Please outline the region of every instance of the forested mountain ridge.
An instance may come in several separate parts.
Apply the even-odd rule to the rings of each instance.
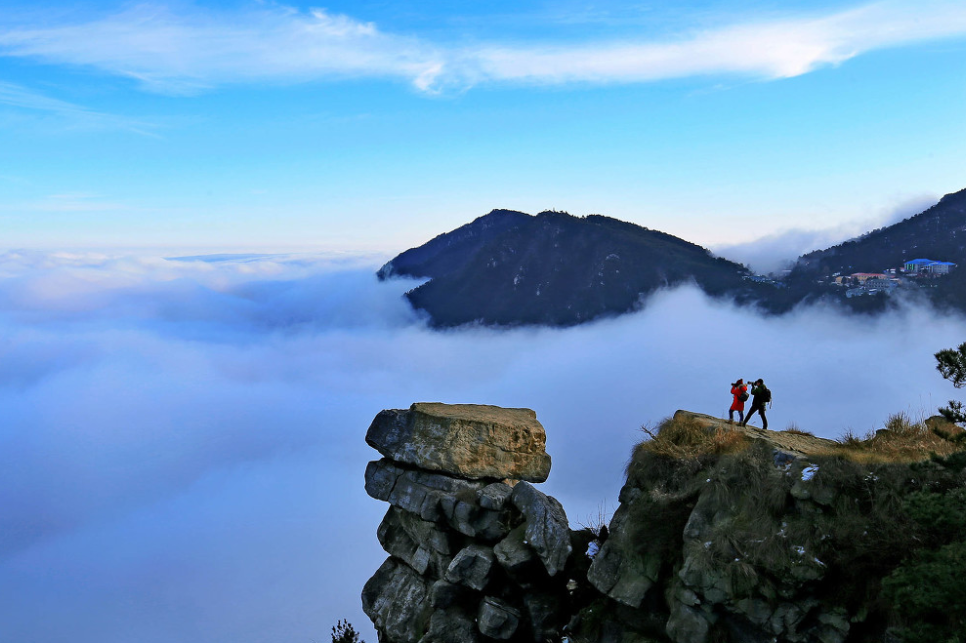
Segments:
[[[919,290],[940,308],[966,310],[966,211],[966,189],[943,196],[938,203],[918,214],[889,226],[875,230],[827,249],[809,253],[799,258],[786,281],[788,286],[782,304],[786,306],[816,295],[815,283],[837,273],[881,272],[891,268],[900,268],[908,261],[921,258],[955,263],[960,267],[949,274],[922,284]],[[768,302],[768,308],[775,309],[775,301]]]
[[[528,324],[567,326],[636,309],[646,297],[657,289],[692,282],[711,296],[728,295],[744,301],[757,298],[766,287],[743,279],[749,274],[744,266],[712,255],[707,249],[671,235],[600,215],[577,217],[563,212],[547,211],[534,216],[510,210],[497,210],[396,257],[380,269],[378,277],[405,276],[429,278],[429,281],[406,294],[413,306],[427,312],[436,326],[455,326],[470,323],[501,326]]]
[[[799,258],[793,273],[873,272],[880,271],[885,267],[901,266],[906,261],[918,258],[930,258],[958,263],[966,260],[966,189],[946,195],[935,205],[916,215],[889,226],[875,230],[827,249],[808,253]]]
[[[707,249],[666,233],[600,215],[577,217],[564,212],[546,211],[534,216],[514,210],[497,210],[395,257],[377,272],[380,279],[402,276],[429,279],[406,295],[413,307],[427,312],[434,326],[447,327],[476,323],[493,326],[537,325],[569,326],[638,309],[654,291],[691,282],[713,297],[726,297],[768,313],[780,314],[806,303],[824,301],[853,312],[873,313],[885,310],[904,297],[926,297],[939,308],[966,311],[966,189],[943,197],[937,204],[912,217],[829,248],[801,256],[784,280],[755,278],[746,267],[711,254]],[[895,268],[887,277],[903,286],[869,296],[852,297],[848,287],[832,278],[857,273],[882,273]],[[948,275],[916,279],[902,274],[903,264],[917,258],[958,264]]]

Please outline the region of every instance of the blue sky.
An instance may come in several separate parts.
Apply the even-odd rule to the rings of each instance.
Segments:
[[[325,5],[269,2],[7,3],[0,17],[0,223],[6,248],[160,248],[221,251],[357,250],[396,253],[498,207],[534,212],[554,208],[577,214],[601,213],[669,232],[706,245],[738,243],[794,231],[834,229],[850,235],[894,218],[896,212],[966,187],[962,159],[966,138],[966,8],[961,2],[604,2],[332,2]]]

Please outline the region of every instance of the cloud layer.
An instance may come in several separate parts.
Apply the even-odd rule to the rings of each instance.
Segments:
[[[904,199],[885,209],[869,220],[859,220],[827,229],[791,229],[744,243],[716,246],[711,249],[717,254],[748,266],[756,272],[767,274],[790,267],[798,257],[812,251],[828,248],[877,228],[886,227],[922,212],[938,202],[938,198],[932,195],[921,195]]]
[[[10,24],[0,27],[0,55],[28,58],[51,64],[79,65],[135,79],[148,89],[166,92],[192,92],[223,84],[266,81],[297,82],[318,79],[373,77],[402,79],[424,92],[484,83],[630,83],[715,74],[736,75],[757,79],[788,78],[841,62],[870,51],[966,34],[966,10],[961,3],[940,0],[912,3],[888,0],[833,12],[763,19],[755,17],[666,36],[569,42],[481,42],[467,46],[429,41],[414,34],[390,33],[372,23],[318,9],[305,12],[285,6],[267,5],[233,11],[141,4],[97,18],[50,25]]]
[[[407,282],[376,283],[375,264],[347,258],[255,256],[184,259],[20,252],[0,255],[0,445],[0,619],[10,640],[92,643],[323,641],[338,618],[348,618],[372,641],[358,598],[362,585],[383,559],[374,531],[386,507],[364,496],[362,474],[367,461],[378,456],[362,440],[376,412],[425,400],[533,407],[546,428],[554,467],[545,490],[561,499],[573,523],[589,522],[599,509],[614,510],[626,460],[644,422],[652,426],[679,408],[722,415],[730,402],[727,385],[737,377],[764,377],[776,395],[770,418],[775,429],[793,424],[827,437],[879,428],[890,413],[930,414],[956,392],[934,371],[932,352],[960,343],[966,322],[915,309],[875,320],[844,318],[833,310],[804,310],[782,318],[762,319],[686,289],[663,293],[640,313],[567,330],[431,331],[403,302]]]

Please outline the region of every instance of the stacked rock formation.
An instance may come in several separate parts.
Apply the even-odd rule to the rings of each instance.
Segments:
[[[562,505],[532,486],[547,479],[551,462],[545,450],[546,435],[532,410],[488,406],[417,403],[407,410],[386,410],[376,415],[365,440],[385,457],[368,465],[365,480],[367,494],[392,505],[378,529],[378,539],[390,556],[363,589],[363,608],[374,623],[382,643],[480,642],[489,640],[540,641],[557,638],[569,612],[567,585],[572,565],[572,535]]]

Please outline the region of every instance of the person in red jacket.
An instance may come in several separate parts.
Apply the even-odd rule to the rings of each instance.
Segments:
[[[733,413],[738,410],[739,416],[739,423],[743,423],[744,419],[744,402],[748,399],[747,386],[743,383],[743,379],[739,378],[736,382],[732,384],[731,392],[733,396],[733,402],[729,410],[729,421],[733,422]]]

